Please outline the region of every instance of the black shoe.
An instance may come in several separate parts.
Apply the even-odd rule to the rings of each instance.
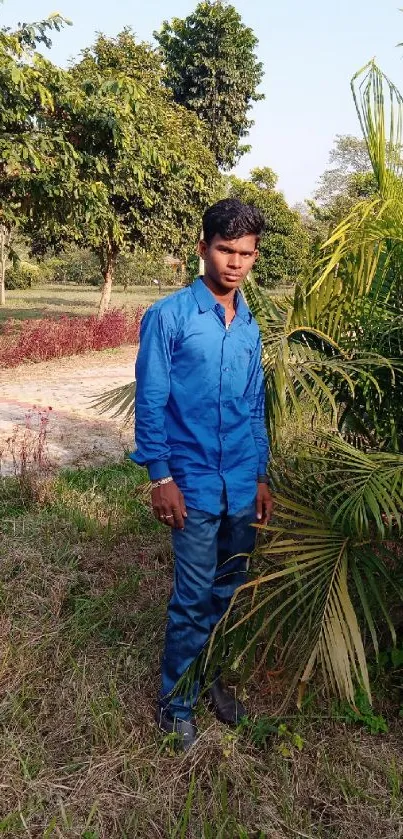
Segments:
[[[217,718],[222,722],[230,726],[237,726],[242,718],[247,716],[247,711],[243,704],[236,698],[235,694],[224,688],[220,679],[216,679],[206,693],[208,703],[214,712]]]
[[[167,712],[157,708],[156,721],[161,731],[170,734],[174,733],[178,735],[176,746],[179,750],[186,752],[193,746],[198,738],[198,730],[194,719],[186,720],[177,717],[173,717]]]

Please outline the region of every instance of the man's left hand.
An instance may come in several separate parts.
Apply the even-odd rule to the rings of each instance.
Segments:
[[[260,524],[266,525],[269,521],[272,515],[273,499],[268,485],[264,483],[258,483],[256,506],[257,520]]]

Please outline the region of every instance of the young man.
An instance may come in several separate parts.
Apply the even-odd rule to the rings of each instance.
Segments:
[[[264,387],[259,329],[238,289],[255,263],[264,222],[260,211],[231,198],[219,202],[206,211],[203,220],[204,239],[199,245],[206,272],[190,286],[154,304],[143,317],[136,369],[136,451],[132,456],[136,463],[147,466],[152,486],[152,503],[155,517],[171,528],[175,561],[174,584],[168,611],[158,722],[162,731],[179,733],[183,749],[189,748],[198,736],[192,710],[200,686],[194,683],[191,697],[173,693],[174,686],[205,645],[213,629],[227,609],[235,589],[245,581],[246,558],[234,555],[251,553],[255,544],[254,522],[267,523],[273,508],[266,475],[269,450],[265,422]],[[220,720],[234,725],[247,711],[217,678],[209,691],[209,700]]]

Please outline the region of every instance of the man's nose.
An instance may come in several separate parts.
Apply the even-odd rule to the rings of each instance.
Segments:
[[[233,268],[237,268],[241,267],[241,258],[240,254],[236,253],[231,253],[230,256],[229,263],[229,267]]]

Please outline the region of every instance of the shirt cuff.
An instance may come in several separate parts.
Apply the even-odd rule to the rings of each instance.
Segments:
[[[268,466],[267,460],[266,462],[263,462],[259,463],[258,470],[258,476],[267,474]]]
[[[147,466],[149,477],[151,481],[155,481],[160,480],[164,478],[170,477],[170,471],[169,466],[167,461],[161,461],[148,462]]]

